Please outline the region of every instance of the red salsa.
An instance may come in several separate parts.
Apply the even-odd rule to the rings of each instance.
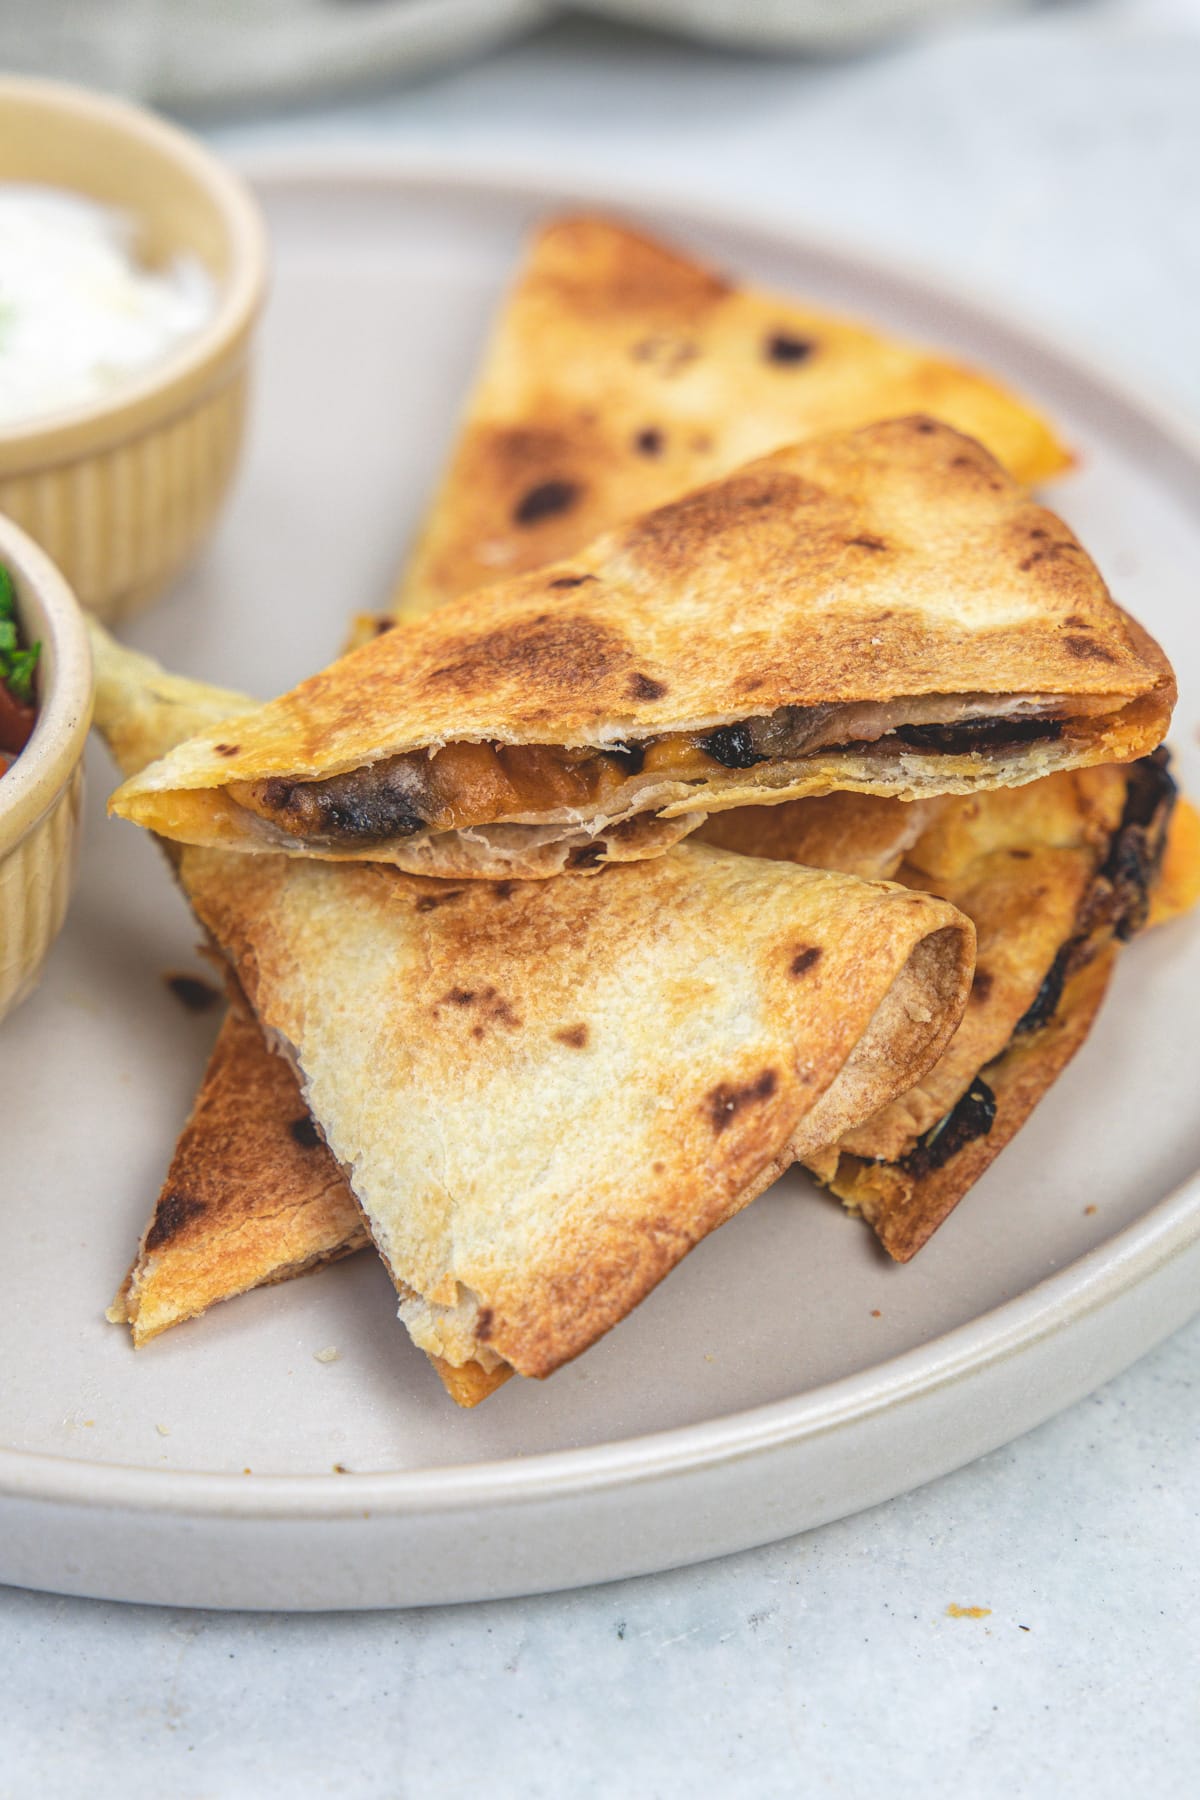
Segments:
[[[39,642],[27,648],[22,646],[16,612],[14,584],[7,569],[0,565],[0,776],[7,770],[28,741],[36,722],[37,712],[34,688],[34,674],[41,647]]]

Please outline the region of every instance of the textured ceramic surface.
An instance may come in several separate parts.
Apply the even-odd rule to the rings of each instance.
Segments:
[[[195,1089],[216,1020],[183,1012],[161,975],[194,964],[195,927],[150,842],[101,816],[110,770],[98,754],[87,808],[85,880],[42,987],[0,1043],[0,1085],[21,1078],[24,1103],[6,1136],[0,1175],[14,1202],[0,1312],[0,1578],[91,1594],[226,1606],[377,1606],[530,1591],[682,1563],[782,1535],[903,1491],[1004,1441],[1094,1387],[1183,1321],[1200,1295],[1200,1136],[1192,1064],[1178,1049],[1200,1002],[1200,930],[1184,921],[1131,948],[1094,1037],[1024,1132],[919,1258],[904,1270],[883,1263],[868,1233],[792,1176],[699,1248],[621,1328],[546,1384],[512,1382],[474,1414],[455,1413],[396,1323],[389,1283],[371,1256],[223,1307],[136,1354],[102,1311],[124,1271]],[[188,672],[266,692],[326,660],[352,611],[380,600],[435,480],[485,323],[528,223],[563,194],[379,172],[264,181],[278,275],[264,342],[259,420],[247,473],[210,561],[135,632],[139,644]],[[1200,788],[1198,677],[1191,573],[1200,554],[1195,452],[1177,433],[1059,351],[966,301],[852,255],[693,209],[655,209],[642,197],[641,214],[734,268],[974,355],[1051,406],[1083,454],[1058,503],[1179,663],[1183,694],[1175,737],[1186,781]],[[52,1233],[35,1201],[51,1187],[58,1201]],[[61,1131],[62,1092],[71,1093],[71,1132]]]
[[[159,596],[205,541],[225,498],[238,461],[246,406],[247,372],[243,366],[185,412],[150,426],[110,449],[0,480],[0,507],[44,546],[69,576],[82,604],[110,624],[132,615]]]
[[[91,663],[84,622],[69,588],[45,556],[12,522],[0,516],[0,560],[14,578],[21,629],[27,642],[42,641],[38,680],[39,717],[30,743],[0,780],[0,1020],[28,995],[38,978],[48,952],[63,923],[75,875],[83,782],[83,753],[91,714],[92,692]]]
[[[240,181],[195,141],[141,111],[67,86],[0,78],[0,179],[43,182],[71,188],[132,212],[139,222],[139,250],[152,264],[186,251],[207,265],[217,284],[216,309],[206,326],[145,374],[122,384],[114,396],[0,432],[0,509],[18,521],[56,560],[84,606],[110,621],[128,616],[161,594],[206,538],[227,493],[238,459],[245,413],[250,344],[265,285],[265,247],[258,213]]]

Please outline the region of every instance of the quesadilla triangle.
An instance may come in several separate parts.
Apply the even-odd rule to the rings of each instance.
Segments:
[[[234,1008],[227,1019],[133,1268],[107,1316],[130,1325],[137,1345],[227,1297],[303,1274],[365,1246],[369,1241],[346,1179],[312,1123],[290,1066],[267,1047],[256,1021]],[[1065,980],[1056,1008],[1039,1028],[1017,1033],[986,1071],[995,1111],[988,1131],[948,1146],[944,1160],[897,1193],[894,1174],[864,1183],[849,1164],[843,1197],[853,1209],[855,1188],[865,1200],[876,1232],[903,1261],[914,1253],[1008,1142],[1085,1038],[1103,997],[1114,954],[1112,945]],[[913,805],[858,796],[838,796],[763,813],[723,815],[720,827],[747,820],[777,826],[777,848],[798,812],[810,815],[804,841],[813,863],[871,877],[903,871],[903,854],[915,844],[938,803]],[[1182,796],[1172,812],[1162,865],[1151,889],[1149,925],[1166,923],[1200,902],[1200,816]],[[504,1364],[489,1372],[474,1362],[458,1367],[430,1358],[456,1404],[474,1407],[511,1373]],[[954,1043],[970,1035],[979,1001],[959,1028]],[[987,1104],[974,1110],[977,1123],[987,1122]],[[979,993],[990,998],[990,983],[979,982]],[[1046,785],[1062,789],[1064,779],[1051,777]]]
[[[1018,784],[1061,769],[1135,758],[1162,740],[1174,699],[1174,677],[1158,646],[1111,599],[1093,564],[1064,524],[1032,502],[979,446],[931,419],[903,419],[795,446],[608,534],[575,559],[495,586],[374,639],[266,707],[193,738],[122,786],[110,808],[166,837],[213,847],[379,862],[446,877],[536,876],[659,854],[710,812],[843,789],[911,798]]]
[[[1116,948],[1147,923],[1186,909],[1200,897],[1200,839],[1193,810],[1183,802],[1174,813],[1175,792],[1163,751],[1132,765],[1062,773],[1018,789],[907,805],[893,800],[849,795],[726,814],[706,825],[702,835],[727,848],[819,866],[846,867],[937,893],[971,917],[977,929],[977,963],[970,1004],[944,1054],[911,1090],[808,1162],[835,1194],[869,1221],[890,1255],[905,1262],[922,1246],[1012,1136],[1085,1038],[1100,1004]]]
[[[256,1023],[234,1006],[226,1016],[190,1118],[180,1138],[162,1190],[132,1268],[107,1317],[128,1324],[139,1347],[169,1327],[201,1313],[218,1300],[313,1270],[368,1244],[368,1234],[343,1177],[312,1124],[286,1063],[266,1050]]]
[[[786,298],[732,282],[660,242],[604,218],[581,216],[556,219],[538,233],[491,335],[444,482],[392,604],[397,617],[423,614],[472,589],[573,555],[601,531],[803,438],[917,412],[936,416],[985,445],[1017,480],[1032,484],[1061,472],[1072,460],[1047,421],[994,381],[943,357]]]
[[[401,1315],[421,1348],[459,1370],[466,1385],[507,1368],[544,1376],[619,1320],[701,1238],[748,1202],[794,1159],[838,1138],[910,1085],[939,1054],[962,1014],[973,970],[974,928],[948,903],[904,888],[682,845],[640,869],[617,866],[590,881],[439,883],[386,868],[184,848],[178,878],[199,918],[228,959],[264,1032],[297,1073],[305,1105],[343,1171],[401,1295]],[[99,722],[118,737],[118,718],[140,717],[144,732],[120,737],[127,766],[182,720],[170,677],[95,631]]]
[[[222,1300],[311,1271],[371,1242],[351,1190],[308,1113],[289,1064],[269,1050],[247,1009],[235,1006],[227,1016],[133,1264],[106,1316],[113,1322],[129,1324],[136,1347]],[[123,773],[130,774],[206,723],[255,707],[246,696],[171,675],[151,659],[120,646],[96,621],[88,621],[97,686],[94,721]],[[511,1371],[468,1362],[456,1368],[433,1355],[428,1359],[456,1404],[472,1407],[502,1384]]]
[[[745,1205],[791,1162],[838,1138],[904,1088],[940,1053],[966,1002],[974,942],[970,926],[945,902],[899,888],[683,845],[639,869],[619,865],[590,880],[441,884],[374,865],[339,866],[279,857],[236,857],[188,847],[179,870],[195,911],[232,962],[265,1033],[297,1070],[306,1104],[347,1177],[401,1296],[400,1315],[420,1347],[456,1366],[469,1362],[545,1377],[616,1323],[706,1234]]]
[[[191,1116],[179,1140],[168,1174],[130,1271],[107,1314],[111,1322],[129,1324],[136,1348],[227,1298],[311,1272],[368,1246],[371,1240],[344,1175],[312,1122],[290,1066],[267,1047],[256,1021],[236,1005],[224,1020]],[[507,1379],[506,1367],[488,1371],[471,1362],[458,1369],[435,1358],[433,1367],[458,1405],[473,1407]]]

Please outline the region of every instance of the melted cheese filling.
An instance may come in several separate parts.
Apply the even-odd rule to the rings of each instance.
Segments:
[[[1076,715],[1112,707],[1110,698],[1091,703],[1063,697],[932,696],[891,702],[784,708],[773,714],[709,731],[678,732],[609,748],[452,742],[432,752],[407,752],[359,769],[317,780],[279,778],[228,785],[232,801],[296,839],[336,843],[396,841],[424,832],[444,832],[502,823],[528,823],[562,811],[581,817],[622,810],[621,789],[652,785],[647,778],[686,783],[710,782],[719,771],[801,760],[823,749],[867,746],[900,731],[961,730],[965,739],[993,723],[1001,746],[1008,726],[1013,741],[1058,733],[1065,705]],[[979,754],[994,746],[982,738],[959,746],[917,745],[946,754]]]

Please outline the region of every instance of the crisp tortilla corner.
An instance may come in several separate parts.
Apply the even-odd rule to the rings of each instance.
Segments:
[[[256,1022],[234,1005],[224,1021],[193,1108],[133,1264],[105,1316],[113,1323],[128,1324],[138,1349],[173,1326],[196,1317],[221,1300],[317,1270],[369,1245],[369,1237],[345,1177],[314,1127],[289,1065],[268,1047]],[[457,1368],[440,1358],[429,1358],[448,1393],[460,1407],[475,1407],[513,1372],[502,1365],[490,1371],[473,1362]]]

